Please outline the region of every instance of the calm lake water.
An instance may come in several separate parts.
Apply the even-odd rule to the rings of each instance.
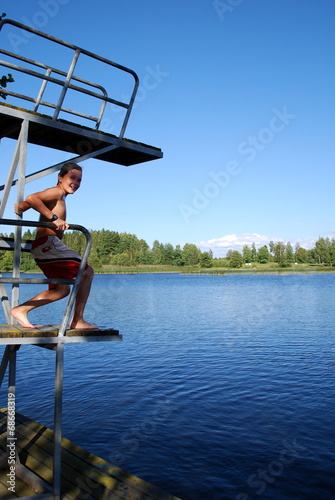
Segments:
[[[97,275],[95,279],[87,312],[87,320],[108,327],[118,328],[124,337],[122,342],[103,342],[65,346],[64,435],[76,443],[116,465],[185,500],[244,500],[257,498],[275,500],[305,499],[320,500],[334,498],[335,486],[334,464],[335,432],[334,390],[335,384],[335,274],[318,274],[191,276],[175,274],[139,275]],[[17,411],[52,427],[54,352],[24,345],[18,353]],[[60,323],[65,301],[31,313],[31,321],[38,323]],[[40,286],[21,286],[21,300],[41,290]],[[6,394],[1,389],[1,406],[6,406]]]

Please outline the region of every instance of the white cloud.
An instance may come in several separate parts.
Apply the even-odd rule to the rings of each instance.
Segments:
[[[196,245],[203,251],[211,249],[215,257],[220,257],[225,256],[228,250],[237,250],[241,251],[244,245],[251,246],[253,242],[257,248],[264,245],[268,245],[270,241],[277,242],[283,240],[277,237],[257,234],[258,233],[245,233],[240,235],[234,234],[225,235],[219,238],[215,238],[200,242]]]
[[[220,237],[198,242],[197,245],[202,251],[208,251],[210,248],[213,252],[214,257],[224,257],[228,250],[237,250],[241,252],[244,245],[248,245],[250,247],[254,243],[257,249],[264,245],[269,246],[270,241],[279,242],[288,243],[288,240],[275,236],[261,235],[257,233],[245,233],[241,234],[231,234]],[[306,238],[305,239],[293,240],[289,240],[294,249],[297,243],[302,247],[306,249],[314,248],[316,239]]]

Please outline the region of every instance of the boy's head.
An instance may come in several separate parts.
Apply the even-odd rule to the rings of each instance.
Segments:
[[[58,175],[61,177],[63,177],[72,170],[80,170],[78,171],[82,172],[82,167],[79,165],[78,164],[69,162],[70,163],[65,163],[62,167]]]
[[[69,162],[63,165],[58,175],[58,181],[57,185],[63,190],[65,195],[71,194],[77,190],[80,186],[82,175],[82,167],[74,163]]]

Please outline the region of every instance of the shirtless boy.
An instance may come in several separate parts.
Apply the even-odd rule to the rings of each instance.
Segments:
[[[82,178],[82,170],[80,166],[74,163],[68,163],[63,165],[58,176],[58,184],[54,187],[27,196],[25,200],[15,205],[14,209],[16,213],[20,215],[31,207],[40,213],[40,222],[53,222],[55,229],[37,227],[36,237],[32,244],[31,252],[36,262],[48,278],[62,278],[71,279],[75,277],[80,265],[81,257],[72,250],[65,246],[61,241],[64,232],[69,226],[66,220],[66,210],[65,199],[67,195],[72,194],[79,189]],[[50,284],[49,289],[40,293],[25,303],[11,309],[11,314],[24,328],[35,328],[28,320],[28,313],[34,309],[66,297],[70,291],[70,285],[58,284]],[[79,286],[70,327],[74,329],[95,329],[99,326],[92,325],[84,320],[83,315],[85,306],[89,295],[94,273],[92,267],[87,264]]]

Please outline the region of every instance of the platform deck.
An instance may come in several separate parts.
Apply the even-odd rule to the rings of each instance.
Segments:
[[[165,492],[133,475],[128,473],[74,444],[66,438],[62,438],[62,469],[61,490],[64,500],[73,500],[82,498],[94,500],[112,500],[116,499],[137,500],[178,500],[177,497]],[[16,448],[22,465],[35,473],[47,483],[51,485],[52,479],[53,449],[53,431],[46,427],[20,414],[16,414]],[[6,409],[2,408],[0,412],[0,448],[3,452],[6,448]],[[6,484],[6,471],[0,471],[0,498],[4,500],[16,498],[13,493],[8,491]],[[17,479],[16,488],[17,497],[27,496],[28,486]],[[32,489],[30,495],[37,494]]]
[[[120,139],[116,136],[109,133],[87,127],[61,119],[53,120],[51,116],[28,110],[4,103],[0,103],[0,138],[5,137],[13,139],[18,139],[23,119],[29,119],[28,143],[72,153],[80,155],[100,150],[109,146],[115,146],[110,151],[94,156],[97,159],[127,166],[162,158],[162,151],[158,148],[128,139]]]
[[[58,336],[60,325],[38,325],[34,328],[25,328],[19,325],[12,325],[0,324],[0,345],[27,344],[50,344],[82,342],[104,341],[117,340],[122,340],[122,337],[117,329],[91,329],[85,330],[67,329],[63,338]]]

